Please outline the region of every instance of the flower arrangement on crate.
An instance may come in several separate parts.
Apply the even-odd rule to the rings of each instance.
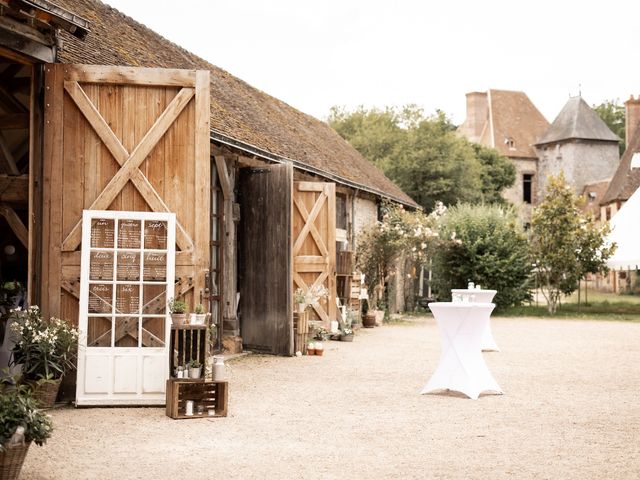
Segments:
[[[301,288],[297,288],[294,293],[294,303],[298,305],[298,313],[304,313],[305,310],[307,306],[305,298],[305,294],[303,290]]]
[[[353,326],[353,313],[350,311],[348,311],[346,319],[340,322],[339,328],[340,330],[340,341],[353,341],[354,333]]]
[[[168,302],[169,311],[171,315],[172,323],[176,325],[182,325],[186,323],[186,315],[187,305],[184,301],[173,298],[171,298]]]
[[[11,326],[12,333],[16,336],[12,352],[11,365],[20,365],[22,370],[22,382],[31,385],[34,395],[42,407],[49,407],[53,405],[63,376],[74,367],[77,353],[79,335],[77,330],[64,320],[53,317],[47,321],[42,318],[40,310],[37,306],[32,306],[25,310],[13,309],[12,316],[14,322]]]
[[[8,377],[2,380],[0,387],[0,442],[0,477],[5,478],[3,474],[9,474],[8,478],[14,478],[18,477],[28,449],[32,442],[41,447],[51,435],[53,427],[50,417],[38,409],[35,399],[31,395],[29,389],[25,385],[15,384],[15,378]]]

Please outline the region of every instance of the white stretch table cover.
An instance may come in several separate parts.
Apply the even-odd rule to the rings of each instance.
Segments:
[[[442,342],[442,351],[439,364],[435,372],[423,389],[421,394],[443,389],[458,391],[473,399],[477,399],[481,392],[503,393],[487,367],[480,348],[482,336],[495,305],[491,303],[451,302],[436,302],[428,304],[437,322]]]
[[[483,303],[491,303],[498,290],[472,289],[451,289],[452,294],[459,294],[467,297],[474,296],[474,302]],[[484,331],[481,345],[482,347],[482,351],[492,351],[499,352],[500,350],[492,334],[491,323],[489,320],[486,330]]]

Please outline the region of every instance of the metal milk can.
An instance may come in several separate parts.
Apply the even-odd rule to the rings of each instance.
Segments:
[[[224,363],[224,358],[221,356],[214,356],[213,358],[214,362],[212,367],[213,379],[215,381],[227,381],[227,376],[226,367]]]

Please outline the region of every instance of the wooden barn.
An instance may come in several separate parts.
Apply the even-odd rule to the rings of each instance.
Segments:
[[[163,387],[146,378],[143,370],[157,368],[167,350],[167,300],[182,297],[192,308],[201,302],[211,313],[220,338],[228,348],[244,347],[275,354],[293,355],[293,289],[325,285],[332,297],[315,308],[314,315],[325,324],[336,318],[336,297],[347,298],[357,229],[376,221],[379,201],[384,198],[413,207],[415,203],[323,122],[298,111],[185,50],[98,0],[0,0],[0,282],[17,280],[27,285],[28,301],[40,305],[44,313],[88,324],[87,346],[78,370],[107,372],[113,378],[120,370],[139,371],[138,377],[107,383],[97,380],[84,384],[84,390],[128,398],[127,393],[152,393]]]

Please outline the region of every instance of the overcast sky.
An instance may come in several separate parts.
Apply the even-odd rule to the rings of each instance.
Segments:
[[[399,0],[270,0],[104,0],[109,4],[178,44],[258,88],[317,118],[325,119],[331,106],[338,105],[352,109],[360,105],[368,107],[400,106],[411,103],[421,105],[428,114],[441,109],[456,123],[462,123],[465,115],[465,92],[493,89],[523,90],[549,121],[553,120],[569,97],[580,93],[590,105],[640,94],[640,57],[639,38],[640,1],[609,0],[605,2],[564,0],[525,2],[511,1]]]

